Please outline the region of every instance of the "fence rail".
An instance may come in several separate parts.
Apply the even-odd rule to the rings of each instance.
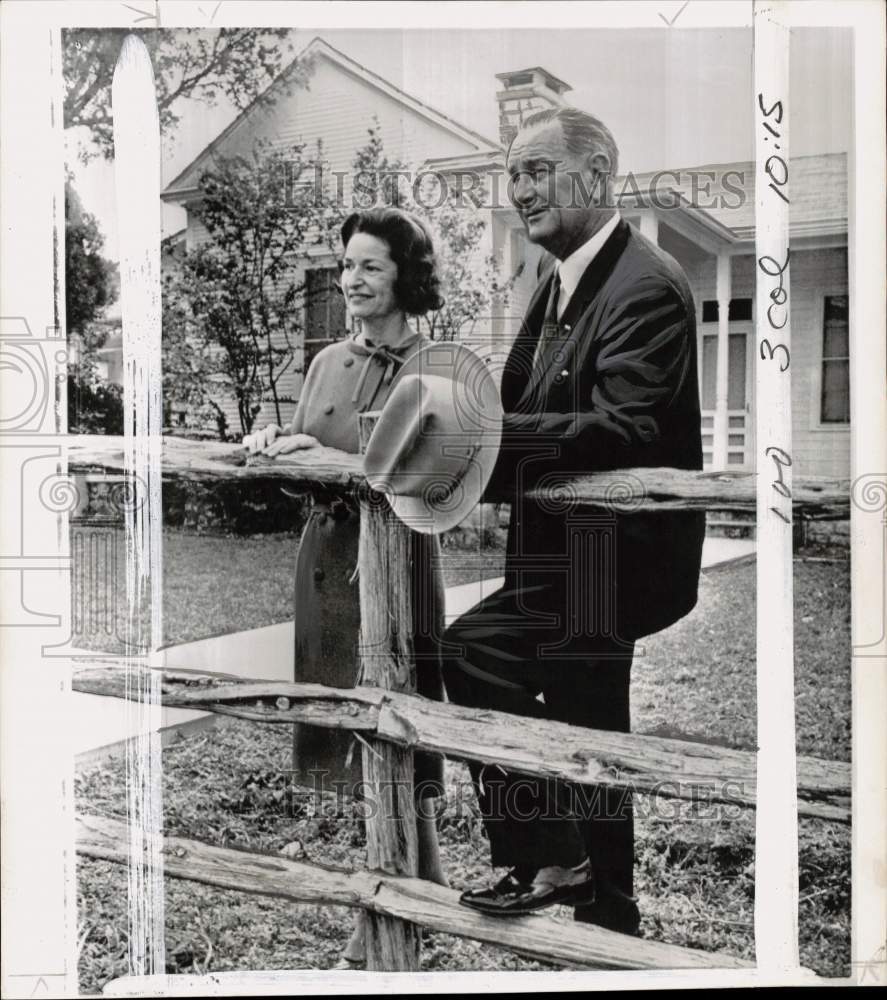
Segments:
[[[525,495],[543,499],[568,498],[579,504],[601,506],[624,512],[680,510],[734,510],[754,513],[756,509],[756,473],[746,472],[702,472],[664,468],[644,468],[597,472],[556,482],[543,489],[528,490]],[[244,481],[252,479],[278,479],[294,489],[303,488],[306,493],[327,490],[359,491],[364,485],[360,457],[324,446],[271,459],[261,455],[248,456],[240,445],[167,437],[163,439],[162,474],[166,480],[211,481]],[[851,488],[849,479],[794,476],[792,500],[796,514],[825,521],[849,518]],[[76,473],[102,472],[123,473],[123,438],[92,435],[69,437],[69,469]],[[488,495],[488,500],[507,502],[513,499],[512,494]]]
[[[436,751],[454,758],[475,760],[532,775],[564,778],[578,784],[609,785],[691,802],[753,807],[756,800],[756,753],[714,745],[642,734],[587,729],[552,721],[459,706],[374,687],[339,688],[275,681],[255,682],[200,672],[162,671],[161,698],[166,707],[198,709],[251,721],[288,724],[295,722],[351,730],[407,749]],[[799,756],[797,774],[799,815],[850,823],[851,764]],[[127,698],[125,665],[83,664],[75,670],[74,690],[87,694]]]
[[[753,963],[722,953],[713,953],[630,937],[596,927],[564,923],[538,914],[508,921],[487,917],[458,905],[458,892],[424,880],[364,870],[351,871],[245,851],[216,847],[188,839],[165,836],[163,846],[164,874],[230,890],[273,896],[299,903],[344,905],[383,917],[503,947],[526,957],[578,969],[726,969],[754,968]],[[76,819],[77,852],[84,856],[126,865],[129,859],[128,826],[124,821],[84,814]]]

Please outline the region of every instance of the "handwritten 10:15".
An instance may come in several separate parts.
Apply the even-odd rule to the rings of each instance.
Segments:
[[[788,183],[789,169],[787,162],[781,155],[774,153],[765,161],[764,170],[770,180],[769,187],[788,204],[789,200],[788,196],[780,189]],[[765,109],[763,94],[758,93],[758,105],[765,119],[773,116],[776,124],[781,124],[783,117],[783,106],[782,101],[776,101],[769,109]],[[764,136],[764,141],[769,141],[773,137],[775,150],[782,148],[775,140],[781,138],[780,132],[775,129],[772,124],[766,121],[761,122],[768,134]]]

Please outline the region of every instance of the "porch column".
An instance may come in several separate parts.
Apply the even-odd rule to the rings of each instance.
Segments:
[[[658,242],[659,220],[655,213],[651,210],[641,211],[640,218],[640,233],[658,246]]]
[[[731,297],[731,257],[723,252],[717,258],[718,343],[717,353],[715,414],[714,419],[712,464],[714,470],[724,470],[727,466],[728,418],[727,409],[728,402],[729,318],[729,304]]]

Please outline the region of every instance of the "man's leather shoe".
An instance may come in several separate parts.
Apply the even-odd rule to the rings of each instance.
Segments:
[[[590,904],[594,899],[594,879],[589,871],[586,878],[577,883],[554,885],[543,882],[524,882],[511,873],[490,889],[469,891],[462,894],[460,903],[487,915],[500,916],[513,916],[526,914],[557,904],[576,906]]]
[[[589,905],[578,905],[574,912],[574,919],[579,922],[589,923],[627,935],[639,936],[640,914],[635,897],[629,896],[607,883],[598,884],[595,900]]]
[[[482,889],[467,890],[461,894],[459,902],[464,905],[474,908],[480,909],[490,905],[495,906],[500,899],[507,898],[530,890],[535,871],[530,871],[526,876],[515,867],[493,886]]]

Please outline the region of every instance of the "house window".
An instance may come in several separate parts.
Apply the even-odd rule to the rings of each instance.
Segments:
[[[304,369],[306,373],[313,358],[323,347],[346,336],[348,328],[347,315],[343,296],[338,289],[338,270],[335,266],[309,269],[306,273],[305,304]]]
[[[849,394],[849,331],[848,298],[845,294],[824,296],[820,416],[821,423],[849,423],[850,417]]]
[[[714,410],[716,405],[717,336],[704,336],[702,344],[702,363],[701,396],[701,409],[706,410]]]
[[[752,307],[753,303],[751,298],[734,298],[729,301],[728,312],[728,321],[752,321]],[[717,300],[703,300],[702,305],[702,322],[717,322],[719,317],[719,306]]]
[[[747,337],[745,333],[730,333],[728,339],[728,356],[727,409],[737,411],[746,409],[747,400]],[[702,337],[702,375],[700,389],[702,410],[712,411],[716,408],[718,337],[712,333]]]
[[[729,306],[728,317],[729,321],[752,321],[752,298],[735,298],[730,300]]]

